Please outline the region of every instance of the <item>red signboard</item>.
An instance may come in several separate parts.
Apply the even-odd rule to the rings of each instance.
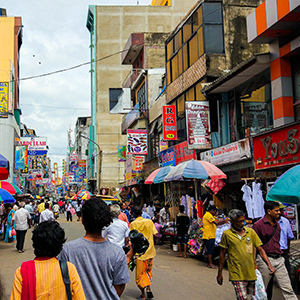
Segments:
[[[300,124],[296,124],[282,129],[253,138],[254,159],[255,165],[255,170],[263,169],[298,163],[300,162]]]
[[[196,154],[195,150],[189,150],[188,148],[187,141],[183,142],[174,146],[175,154],[176,165],[177,165],[181,162],[193,159],[196,159]]]
[[[85,169],[86,165],[86,160],[78,160],[78,166],[80,167],[84,167]]]
[[[164,106],[163,107],[163,139],[166,140],[177,140],[177,134],[176,115],[176,106],[174,105],[166,105]]]

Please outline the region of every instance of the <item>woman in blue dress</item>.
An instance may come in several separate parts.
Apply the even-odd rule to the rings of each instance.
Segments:
[[[6,204],[7,214],[8,212],[7,219],[7,224],[6,228],[5,237],[4,241],[8,243],[15,241],[15,236],[8,237],[13,227],[11,225],[13,216],[14,216],[15,211],[13,209],[13,204]]]

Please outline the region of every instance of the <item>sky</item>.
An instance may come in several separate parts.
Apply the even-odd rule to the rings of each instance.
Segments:
[[[22,16],[23,34],[23,41],[20,53],[20,78],[24,79],[28,77],[39,75],[75,66],[90,61],[89,43],[90,44],[89,32],[86,27],[86,20],[89,5],[138,5],[150,5],[152,0],[114,0],[106,1],[100,0],[91,2],[86,0],[53,0],[49,1],[41,0],[0,0],[0,7],[6,9],[8,16]],[[51,159],[52,163],[57,162],[60,167],[62,159],[66,157],[68,146],[68,129],[74,130],[77,118],[81,117],[90,116],[90,81],[89,64],[76,69],[48,76],[20,81],[20,107],[22,111],[21,122],[31,129],[35,129],[37,135],[47,137],[47,143],[49,147],[48,155]]]

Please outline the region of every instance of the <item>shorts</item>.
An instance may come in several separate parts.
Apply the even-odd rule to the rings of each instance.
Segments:
[[[183,235],[185,236],[177,236],[177,244],[181,244],[181,242],[185,245],[187,245],[188,239],[188,234]]]
[[[234,287],[236,295],[236,299],[241,300],[247,300],[247,294],[255,296],[255,281],[231,281]]]
[[[206,247],[207,252],[205,253],[208,255],[213,255],[215,243],[215,239],[203,239],[204,244]]]

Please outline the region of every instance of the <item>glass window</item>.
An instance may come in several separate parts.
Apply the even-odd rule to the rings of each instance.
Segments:
[[[198,27],[202,24],[202,5],[197,9],[198,10],[194,12],[192,16],[192,31],[195,32],[196,32]]]
[[[188,55],[187,48],[187,44],[185,44],[182,49],[183,49],[183,71],[185,71],[188,67]]]
[[[177,116],[178,116],[184,113],[185,111],[185,104],[184,95],[180,96],[177,100]]]
[[[139,105],[139,109],[142,111],[140,112],[146,111],[147,107],[146,91],[145,86],[145,81],[141,86],[139,90],[137,92],[137,98]]]
[[[292,69],[293,85],[294,93],[294,107],[295,121],[299,121],[300,119],[300,56],[297,56],[291,61]]]
[[[204,81],[199,82],[198,85],[197,83],[195,88],[196,90],[196,99],[194,100],[198,101],[202,101],[206,100],[205,96],[201,93],[202,85],[203,82],[204,84]]]
[[[178,141],[183,141],[187,139],[186,126],[186,118],[184,113],[178,117],[177,120],[177,131]]]
[[[202,56],[204,52],[203,41],[203,26],[199,28],[197,33],[198,37],[198,56],[200,57]]]
[[[111,110],[115,107],[118,102],[118,98],[123,92],[122,88],[109,88],[109,98],[110,110]]]
[[[214,24],[219,23],[219,24],[223,22],[222,11],[223,13],[222,4],[223,3],[218,2],[214,3],[210,2],[205,2],[202,4],[203,10],[203,22],[207,24],[208,23],[212,23]]]
[[[181,47],[182,43],[182,32],[180,29],[179,32],[175,35],[174,40],[175,45],[174,49],[175,47],[174,52],[175,52]]]
[[[177,57],[178,55],[178,75],[180,76],[183,72],[183,66],[182,51],[182,47],[178,52]]]
[[[198,45],[197,38],[197,33],[189,42],[189,52],[190,66],[195,62],[197,61],[198,57],[198,50],[197,43]]]
[[[172,82],[176,79],[178,78],[178,56],[176,55],[171,61],[172,77]]]
[[[173,38],[167,45],[167,59],[168,61],[171,57],[174,51],[173,50]]]
[[[204,27],[205,48],[205,53],[224,53],[224,48],[223,29],[223,25],[209,25],[205,24]]]
[[[194,87],[190,88],[186,93],[186,101],[195,101],[195,94]]]
[[[187,41],[190,37],[192,33],[191,20],[189,19],[185,25],[183,27],[183,43]]]
[[[166,65],[167,65],[167,84],[168,86],[171,82],[171,74],[170,65],[170,61],[168,61]]]

